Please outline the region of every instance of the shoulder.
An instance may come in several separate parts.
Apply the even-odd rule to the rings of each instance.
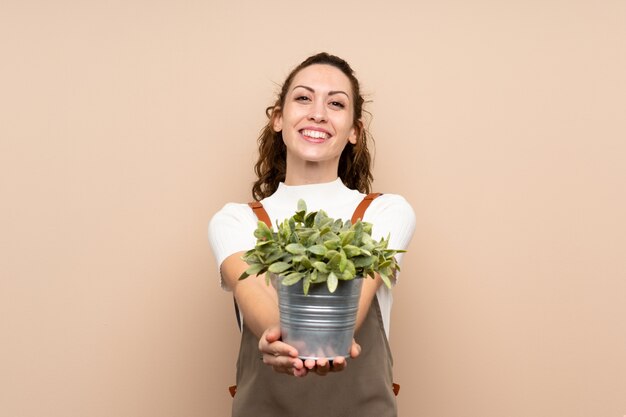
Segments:
[[[208,237],[210,245],[216,259],[218,267],[229,256],[235,253],[247,250],[254,247],[255,241],[253,232],[257,225],[257,219],[248,204],[228,203],[214,215],[209,222],[208,229]]]
[[[248,204],[246,203],[239,203],[229,202],[224,205],[219,211],[215,213],[212,219],[216,218],[231,217],[237,218],[249,216],[253,214]]]
[[[363,220],[373,224],[373,236],[377,239],[391,235],[391,247],[398,249],[406,249],[414,233],[416,226],[416,218],[414,210],[408,201],[400,195],[394,194],[384,194],[373,201],[365,213]]]
[[[243,225],[250,225],[255,228],[257,220],[256,217],[249,206],[244,203],[228,203],[213,215],[209,223],[209,235],[213,230],[214,232],[235,227],[239,228]]]
[[[366,212],[366,221],[371,221],[376,219],[393,218],[409,222],[415,222],[415,213],[411,205],[403,196],[396,194],[383,194],[372,201],[371,205]],[[367,220],[369,217],[371,220]]]

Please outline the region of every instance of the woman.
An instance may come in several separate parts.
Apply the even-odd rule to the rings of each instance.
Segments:
[[[276,290],[266,284],[263,276],[237,281],[247,266],[241,259],[243,252],[255,246],[254,230],[257,224],[257,217],[248,205],[229,203],[213,217],[209,225],[209,239],[220,270],[222,287],[233,292],[243,320],[241,345],[237,367],[237,390],[233,405],[233,416],[275,417],[280,416],[396,416],[396,405],[392,389],[391,356],[387,340],[392,299],[390,290],[381,283],[381,278],[365,279],[358,311],[355,338],[350,354],[350,364],[341,356],[330,362],[325,359],[301,361],[296,348],[281,342]],[[261,201],[271,220],[280,221],[294,214],[298,199],[304,199],[310,211],[325,210],[330,217],[348,219],[370,188],[372,178],[366,131],[362,118],[364,100],[360,92],[359,83],[347,62],[326,52],[308,58],[292,71],[284,83],[276,103],[266,110],[269,120],[259,139],[259,159],[254,168],[258,178],[252,189],[254,200]],[[373,238],[391,236],[389,248],[406,249],[416,226],[413,210],[402,196],[385,194],[373,200],[362,220],[373,223]],[[280,373],[300,377],[290,378]]]

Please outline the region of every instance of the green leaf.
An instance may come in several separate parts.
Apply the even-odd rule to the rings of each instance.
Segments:
[[[282,258],[286,254],[280,250],[274,250],[274,251],[270,253],[267,257],[264,262],[266,265],[270,265],[275,262]]]
[[[304,278],[303,285],[303,291],[304,295],[308,295],[309,289],[311,282],[311,277],[312,276],[308,275]]]
[[[324,273],[329,273],[329,270],[326,264],[322,262],[315,262],[311,265],[318,271]]]
[[[252,249],[244,254],[241,258],[243,260],[247,263],[249,264],[253,263],[257,263],[261,262],[261,259],[260,254],[257,253],[256,249]]]
[[[244,273],[250,276],[253,275],[258,275],[260,271],[261,271],[266,267],[262,264],[252,264]]]
[[[388,276],[382,273],[379,273],[379,275],[384,283],[388,288],[391,288],[391,282]]]
[[[300,281],[305,275],[304,273],[298,272],[294,272],[282,277],[281,281],[282,285],[288,286],[293,285]]]
[[[279,274],[291,268],[291,264],[284,262],[279,262],[272,264],[268,269],[268,271],[277,274]]]
[[[257,239],[272,240],[273,238],[273,233],[265,223],[259,220],[257,223],[257,228],[254,233],[254,235]]]
[[[299,255],[305,254],[306,250],[306,249],[302,244],[298,243],[290,243],[292,244],[288,244],[285,248],[286,251],[292,254]]]
[[[354,226],[355,235],[354,237],[355,245],[360,245],[361,243],[362,238],[363,234],[363,225],[361,221],[362,220],[357,220],[357,221]]]
[[[270,245],[274,245],[276,243],[272,240],[258,240],[255,246],[257,248],[259,248]]]
[[[340,254],[339,269],[340,272],[344,272],[345,269],[347,265],[347,258],[345,253],[342,249],[339,253]]]
[[[315,245],[320,236],[320,232],[319,231],[315,231],[309,235],[306,242],[308,246]]]
[[[355,278],[355,274],[350,271],[347,269],[338,277],[342,280],[351,280]]]
[[[305,226],[310,228],[314,226],[315,218],[317,213],[315,212],[311,212],[306,215],[304,220]]]
[[[312,253],[316,255],[323,256],[328,252],[328,249],[323,245],[314,245],[310,247],[309,246],[308,250],[311,254]]]
[[[303,199],[299,199],[297,203],[297,211],[302,211],[306,212],[307,210],[306,202]]]
[[[327,283],[328,289],[331,293],[334,293],[337,287],[338,283],[338,279],[336,275],[332,272],[328,275]]]
[[[313,268],[312,263],[309,258],[305,255],[301,255],[302,258],[301,258],[300,262],[303,267],[307,270],[311,270]]]
[[[346,245],[342,247],[348,258],[352,258],[360,255],[361,253],[361,249],[355,246],[351,245]]]
[[[345,231],[340,234],[341,242],[341,246],[345,246],[352,243],[355,235],[355,231]]]
[[[324,246],[328,249],[336,249],[340,246],[341,242],[341,241],[338,237],[334,237],[330,239],[329,239],[324,242]]]
[[[374,261],[375,261],[376,257],[372,256],[357,256],[359,257],[352,258],[352,262],[353,262],[356,268],[368,268],[373,265]]]
[[[356,276],[356,269],[354,263],[350,260],[348,260],[347,263],[345,270],[351,273],[353,277]]]
[[[391,260],[387,260],[379,264],[379,268],[381,269],[386,268],[392,264]]]
[[[341,253],[336,253],[330,260],[328,264],[331,268],[338,268],[342,258],[340,254]]]
[[[296,223],[303,223],[304,221],[305,211],[297,211],[292,218]]]
[[[317,211],[314,218],[314,225],[316,228],[321,230],[321,225],[324,215],[322,211]]]

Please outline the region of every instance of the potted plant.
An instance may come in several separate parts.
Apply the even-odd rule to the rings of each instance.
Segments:
[[[353,333],[363,277],[375,278],[377,273],[387,287],[391,287],[391,279],[400,268],[394,256],[404,250],[388,249],[389,237],[376,241],[371,236],[372,224],[358,220],[353,224],[349,221],[331,218],[322,210],[308,213],[305,201],[299,199],[296,214],[278,224],[277,233],[270,229],[264,222],[260,221],[253,235],[258,239],[255,247],[244,254],[243,259],[249,266],[239,279],[265,273],[267,283],[273,281],[279,296],[279,308],[283,340],[297,348],[301,358],[311,358],[348,356]]]

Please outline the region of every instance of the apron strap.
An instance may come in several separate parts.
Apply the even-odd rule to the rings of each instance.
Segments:
[[[353,224],[357,222],[357,220],[362,219],[365,212],[373,200],[382,195],[382,193],[370,193],[362,200],[355,210],[353,215],[351,219],[351,223]]]
[[[268,214],[267,213],[262,204],[258,201],[253,201],[248,203],[249,207],[251,208],[258,219],[259,220],[263,222],[271,229],[272,227],[271,221]]]
[[[372,202],[373,200],[382,195],[382,193],[371,193],[366,196],[363,199],[356,208],[353,214],[351,219],[351,223],[355,224],[357,220],[362,219],[365,212]],[[257,201],[253,201],[248,203],[249,207],[251,208],[258,219],[266,224],[270,229],[272,226],[271,221],[269,216],[263,206],[261,202]]]

